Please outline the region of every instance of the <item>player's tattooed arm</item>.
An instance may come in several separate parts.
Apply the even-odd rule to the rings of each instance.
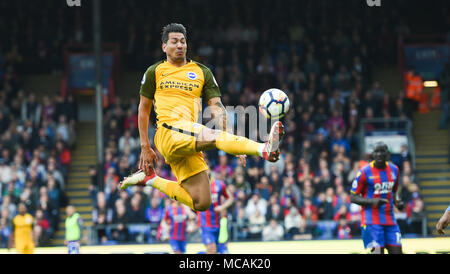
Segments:
[[[211,109],[212,114],[215,120],[217,127],[221,130],[226,130],[227,126],[227,113],[225,108],[221,101],[220,97],[212,97],[208,102],[209,105]]]
[[[371,199],[365,198],[359,195],[353,194],[350,195],[351,201],[351,202],[362,206],[374,206],[379,207],[384,204],[389,202],[388,201],[388,200],[381,198],[375,198]]]

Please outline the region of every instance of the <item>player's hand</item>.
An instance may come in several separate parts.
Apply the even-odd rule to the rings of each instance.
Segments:
[[[139,167],[139,169],[143,170],[146,175],[150,175],[150,170],[153,169],[153,164],[157,159],[156,153],[153,150],[150,146],[142,146],[141,151]]]
[[[214,211],[217,212],[221,212],[223,210],[223,206],[221,205],[217,205],[219,206],[214,207]]]
[[[404,204],[402,200],[395,200],[394,203],[398,210],[402,211],[404,208]]]
[[[436,225],[436,229],[439,234],[444,235],[445,233],[445,229],[448,225],[450,222],[450,211],[446,211],[446,212],[440,219]]]
[[[376,198],[372,199],[372,204],[377,207],[379,207],[389,202],[387,199],[379,198]]]
[[[239,159],[239,163],[243,165],[245,168],[246,166],[246,161],[247,155],[237,155],[236,157],[240,158]]]

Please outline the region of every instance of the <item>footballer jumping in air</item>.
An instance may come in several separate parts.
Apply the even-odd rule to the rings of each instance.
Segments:
[[[387,161],[389,154],[387,145],[382,142],[376,142],[372,155],[374,161],[364,167],[359,171],[355,180],[352,185],[351,194],[351,202],[362,206],[361,227],[362,225],[362,236],[365,248],[369,248],[373,254],[383,254],[386,247],[390,254],[402,254],[401,235],[400,230],[395,219],[393,209],[394,205],[402,211],[403,204],[396,194],[399,183],[399,170],[397,166]]]
[[[211,204],[211,197],[210,180],[207,173],[209,168],[205,162],[202,151],[216,148],[239,157],[241,162],[245,165],[246,155],[259,155],[264,159],[275,163],[279,157],[279,145],[284,134],[283,125],[278,121],[273,124],[267,143],[259,143],[246,138],[234,135],[225,131],[227,122],[226,110],[221,101],[221,94],[217,83],[211,71],[205,66],[186,57],[187,47],[187,38],[185,26],[173,22],[162,29],[162,49],[167,58],[150,66],[144,74],[141,84],[138,114],[138,126],[140,135],[141,149],[139,171],[124,179],[120,184],[121,190],[134,185],[155,187],[173,199],[185,204],[195,211],[204,211],[209,209]],[[152,104],[154,104],[157,121],[157,128],[154,138],[155,145],[171,168],[177,178],[177,182],[164,179],[156,175],[152,165],[157,156],[150,146],[148,131],[149,120]],[[206,100],[211,109],[212,114],[219,129],[214,130],[197,123],[198,112],[201,108],[200,98]]]

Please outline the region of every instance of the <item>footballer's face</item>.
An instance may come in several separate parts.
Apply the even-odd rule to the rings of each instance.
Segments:
[[[389,154],[387,146],[384,144],[377,144],[374,149],[373,153],[373,157],[376,166],[384,166],[386,161],[387,161]]]
[[[185,61],[186,59],[187,45],[186,39],[183,33],[175,32],[171,32],[168,36],[168,40],[167,42],[162,44],[162,49],[166,54],[168,59],[176,63],[180,63]]]
[[[20,204],[18,208],[18,211],[20,215],[24,215],[25,214],[27,209],[25,205],[24,204]]]

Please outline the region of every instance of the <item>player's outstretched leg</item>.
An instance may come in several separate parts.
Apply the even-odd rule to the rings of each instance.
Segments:
[[[267,143],[260,143],[256,142],[244,137],[238,136],[222,131],[215,137],[215,147],[226,152],[230,154],[237,155],[258,155],[262,157],[262,158],[271,162],[276,162],[279,158],[279,147],[285,132],[283,124],[279,121],[274,123],[271,129]]]
[[[264,159],[270,161],[270,162],[274,162],[278,161],[280,152],[279,151],[279,147],[281,143],[283,137],[285,133],[283,124],[279,121],[275,122],[271,129],[268,140],[264,145],[263,155],[262,155]]]
[[[157,176],[153,169],[151,169],[151,174],[147,176],[142,170],[138,170],[138,171],[129,176],[124,178],[124,180],[119,183],[119,187],[123,190],[131,186],[151,186],[161,191],[170,197],[170,198],[188,206],[195,211],[193,200],[191,196],[178,182],[165,179]]]

